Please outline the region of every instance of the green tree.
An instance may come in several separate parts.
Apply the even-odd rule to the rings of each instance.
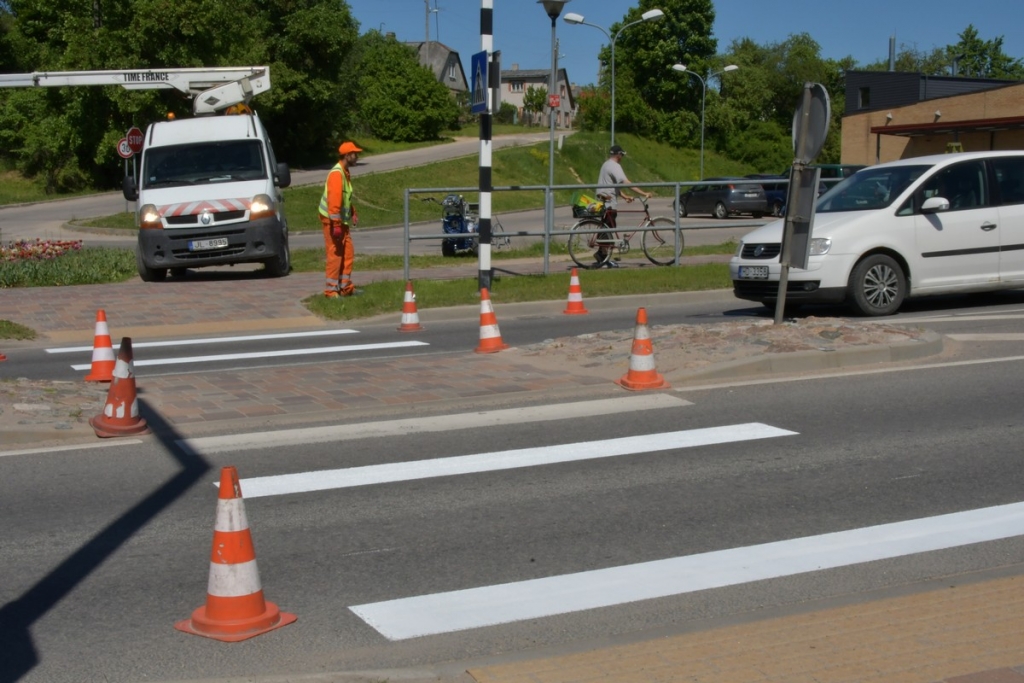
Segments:
[[[291,163],[324,160],[340,135],[338,129],[350,126],[354,94],[354,71],[342,69],[359,31],[345,3],[332,0],[189,0],[9,0],[9,12],[0,12],[0,54],[5,72],[269,65],[273,89],[252,102],[271,132],[278,157]],[[190,114],[191,103],[174,91],[129,91],[113,86],[0,91],[0,155],[27,174],[41,177],[48,188],[58,191],[88,186],[108,187],[118,184],[122,165],[113,145],[128,127],[162,119],[169,111],[179,116]]]
[[[1020,59],[1013,59],[1003,52],[1004,37],[1000,36],[991,40],[983,40],[979,37],[977,29],[969,24],[959,36],[959,42],[946,49],[951,61],[957,59],[957,75],[966,77],[1004,79],[1024,79],[1024,66]]]
[[[679,63],[703,73],[715,54],[718,42],[712,36],[715,13],[711,0],[640,0],[639,5],[629,10],[622,21],[609,28],[610,35],[619,37],[615,42],[616,102],[616,131],[652,134],[652,130],[660,127],[660,120],[651,120],[651,112],[664,113],[670,117],[679,110],[700,111],[701,88],[692,78],[668,71],[671,65]],[[664,17],[658,20],[639,23],[623,29],[628,24],[641,20],[643,13],[656,8],[664,11]],[[611,54],[610,45],[601,49],[600,58],[604,64],[610,64]],[[606,70],[600,83],[610,90],[610,68]]]
[[[431,140],[440,138],[442,131],[455,129],[458,125],[459,109],[444,84],[439,83],[430,69],[419,64],[416,54],[409,46],[371,31],[363,37],[363,47],[361,52],[358,107],[360,121],[368,132],[384,140],[409,141]]]
[[[527,125],[532,125],[535,119],[535,115],[539,115],[544,111],[547,100],[547,88],[543,86],[528,86],[524,94],[523,101],[524,117],[527,121]]]

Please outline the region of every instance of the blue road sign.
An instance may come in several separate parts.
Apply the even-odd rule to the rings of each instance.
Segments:
[[[487,51],[482,51],[472,55],[471,60],[471,112],[474,114],[482,114],[487,112],[488,64]]]

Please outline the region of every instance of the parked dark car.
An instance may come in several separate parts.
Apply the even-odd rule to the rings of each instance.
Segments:
[[[744,178],[709,178],[691,187],[679,197],[682,205],[680,212],[681,216],[696,214],[709,214],[722,220],[731,215],[749,214],[756,218],[760,218],[769,211],[764,190],[761,185]]]
[[[778,174],[749,174],[745,178],[756,180],[760,183],[765,192],[767,205],[771,215],[775,217],[783,216],[788,197],[788,175]],[[817,195],[820,196],[829,188],[824,181],[819,181]]]

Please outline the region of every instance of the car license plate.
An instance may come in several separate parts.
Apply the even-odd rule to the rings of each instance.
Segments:
[[[193,251],[215,249],[228,247],[229,243],[227,238],[213,238],[215,239],[197,240],[189,241],[189,250]]]
[[[745,193],[745,197],[750,198],[755,198],[758,196],[757,193]]]
[[[740,279],[768,279],[769,270],[768,266],[739,266],[739,275]]]

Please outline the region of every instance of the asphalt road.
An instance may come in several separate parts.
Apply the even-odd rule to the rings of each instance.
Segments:
[[[260,437],[236,436],[242,447],[184,449],[172,441],[5,458],[0,463],[0,492],[6,522],[0,530],[4,645],[0,669],[23,681],[139,681],[418,668],[532,650],[565,651],[619,636],[671,633],[722,618],[743,621],[830,599],[1022,563],[1024,548],[1020,537],[559,614],[407,639],[389,639],[351,608],[387,601],[564,575],[586,587],[592,571],[765,544],[1019,502],[1024,476],[1017,458],[1022,434],[1013,387],[1023,368],[1019,358],[990,364],[948,364],[897,373],[859,374],[800,382],[755,383],[674,394],[685,401],[667,407],[569,416],[566,403],[542,407],[543,420],[509,417],[484,429],[455,429],[462,416],[436,412],[420,415],[432,425],[451,424],[452,429],[429,434],[406,428],[385,435],[314,443],[297,434],[289,445],[260,446]],[[246,504],[267,597],[300,617],[298,623],[234,647],[178,633],[170,627],[204,602],[216,476],[221,465],[238,465],[244,493],[252,478],[394,463],[419,463],[424,470],[452,457],[583,444],[579,460],[250,498]],[[758,423],[792,433],[742,442],[680,447],[595,459],[586,457],[610,439]],[[975,327],[1007,329],[1008,323],[975,320]]]

